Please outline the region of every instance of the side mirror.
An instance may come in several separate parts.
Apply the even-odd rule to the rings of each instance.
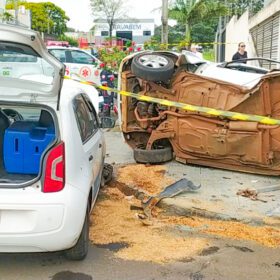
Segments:
[[[115,120],[111,117],[101,117],[100,120],[100,127],[103,128],[113,128],[115,125]]]

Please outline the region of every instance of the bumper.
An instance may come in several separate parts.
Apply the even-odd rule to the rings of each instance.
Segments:
[[[57,251],[67,249],[73,246],[76,242],[80,234],[83,225],[87,203],[87,198],[85,194],[70,185],[66,184],[63,190],[57,193],[42,193],[38,190],[32,188],[13,190],[0,190],[0,252],[38,252]]]

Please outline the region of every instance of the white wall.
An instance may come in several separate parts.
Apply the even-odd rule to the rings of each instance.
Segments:
[[[226,43],[227,41],[226,50],[226,54],[225,56],[227,61],[231,60],[232,56],[237,50],[238,42],[244,41],[246,45],[246,49],[248,53],[248,57],[257,57],[256,53],[252,39],[249,30],[275,14],[280,11],[280,0],[273,0],[254,16],[249,19],[248,12],[245,12],[238,20],[237,17],[233,17],[228,24],[226,30]],[[280,35],[279,38],[280,41]],[[280,47],[279,50],[280,53]]]
[[[3,15],[3,14],[5,10],[5,8],[6,0],[0,0],[0,16]],[[1,23],[1,18],[0,21]]]
[[[250,29],[259,24],[262,22],[275,14],[280,11],[280,0],[272,0],[267,6],[250,19],[249,23],[249,27]]]
[[[143,36],[143,31],[151,31],[151,36],[155,35],[154,34],[154,23],[149,23],[137,22],[133,23],[129,22],[131,23],[116,23],[113,28],[113,36],[116,36],[116,31],[131,31],[133,32],[133,36]],[[101,36],[101,31],[109,31],[109,25],[106,23],[96,23],[98,24],[94,24],[95,28],[95,35],[97,36]]]
[[[31,15],[30,10],[26,10],[25,9],[21,10],[18,10],[18,23],[25,26],[25,27],[30,28],[31,28]],[[9,13],[15,18],[16,15],[15,10],[5,10]]]
[[[247,10],[238,20],[236,16],[232,17],[226,28],[226,43],[225,60],[227,61],[231,61],[232,59],[233,54],[237,51],[239,42],[244,42],[246,46],[246,50],[248,53],[248,57],[255,57],[256,55],[253,42],[250,34],[249,33],[249,21],[248,12]]]

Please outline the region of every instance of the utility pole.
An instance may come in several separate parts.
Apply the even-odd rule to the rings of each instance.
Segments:
[[[3,16],[5,11],[6,1],[7,0],[0,0],[0,22],[3,22]]]
[[[168,44],[168,0],[162,0],[162,19],[161,17],[162,23],[162,33],[161,40],[162,44]]]
[[[14,4],[15,16],[15,24],[18,25],[18,0],[14,0]]]

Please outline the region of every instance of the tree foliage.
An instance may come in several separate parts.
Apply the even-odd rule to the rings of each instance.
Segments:
[[[180,25],[176,25],[174,26],[168,26],[168,31],[169,29],[168,36],[168,40],[169,44],[176,44],[185,39],[185,30],[184,26]],[[160,25],[155,28],[154,37],[153,35],[152,40],[159,44],[161,41],[161,34],[162,26]]]
[[[69,17],[67,17],[64,10],[54,4],[50,2],[34,3],[29,3],[24,1],[17,4],[19,6],[25,6],[25,8],[31,10],[32,17],[32,21],[31,25],[32,29],[42,32],[55,34],[56,35],[60,35],[64,33],[67,29],[67,21],[69,21]],[[6,9],[15,9],[14,1],[7,1]]]
[[[97,19],[103,19],[105,18],[109,26],[109,35],[111,39],[112,35],[113,26],[115,23],[116,19],[120,18],[124,16],[125,10],[124,6],[125,2],[124,0],[90,0],[93,16]]]
[[[14,16],[12,15],[8,12],[4,12],[4,13],[0,15],[0,18],[2,22],[10,22],[14,20]]]
[[[255,14],[263,8],[264,4],[264,0],[229,0],[226,2],[229,10],[229,15],[231,16],[235,15],[240,16],[247,10],[249,10],[250,14],[253,15]]]
[[[185,27],[185,37],[186,41],[191,41],[192,28],[197,24],[201,23],[206,22],[214,18],[218,21],[218,16],[224,15],[228,13],[228,9],[227,8],[222,1],[218,0],[173,0],[171,4],[169,12],[169,17],[176,20],[179,24],[183,24]]]
[[[66,41],[72,46],[74,46],[78,47],[79,43],[78,45],[78,40],[72,37],[67,36],[63,34],[61,35],[57,38],[61,41]]]

